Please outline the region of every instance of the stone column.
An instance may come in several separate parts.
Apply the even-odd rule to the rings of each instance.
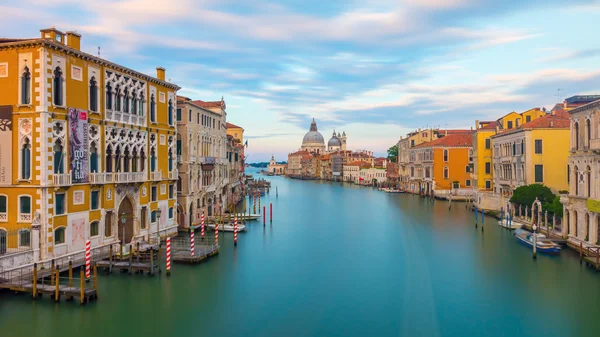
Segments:
[[[31,239],[30,243],[33,250],[33,262],[36,263],[41,260],[40,251],[40,232],[41,226],[39,222],[39,218],[40,216],[38,212],[36,212],[34,216],[34,220],[31,226],[31,235],[30,239]]]

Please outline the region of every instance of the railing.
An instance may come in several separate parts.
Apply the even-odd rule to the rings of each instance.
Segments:
[[[162,179],[162,172],[160,171],[156,172],[150,172],[150,180],[155,181],[163,180]]]
[[[32,250],[31,243],[31,229],[26,227],[22,228],[16,229],[10,229],[4,232],[4,236],[0,240],[0,256],[7,256],[13,254]]]
[[[116,183],[124,183],[139,182],[143,182],[144,180],[144,173],[142,172],[118,172],[113,175],[115,175],[115,179],[114,179]]]
[[[53,174],[53,184],[56,186],[64,186],[71,185],[71,174],[69,173],[65,173],[67,174]]]
[[[177,180],[178,178],[178,171],[174,170],[175,171],[169,171],[168,174],[168,179],[171,180]]]
[[[31,222],[32,220],[32,214],[19,214],[19,222]]]
[[[196,156],[194,155],[189,155],[189,162],[193,163],[196,162]]]
[[[90,173],[89,178],[90,176],[90,182],[93,184],[101,184],[105,183],[106,178],[105,178],[108,173]]]

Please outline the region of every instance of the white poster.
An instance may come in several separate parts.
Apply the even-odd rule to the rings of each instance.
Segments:
[[[0,106],[0,185],[12,185],[12,106]]]

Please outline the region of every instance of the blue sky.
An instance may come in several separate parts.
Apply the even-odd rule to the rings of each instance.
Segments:
[[[217,100],[225,96],[229,121],[245,128],[249,144],[249,161],[267,160],[274,153],[279,161],[298,148],[312,118],[316,118],[320,130],[327,140],[334,129],[348,133],[348,148],[373,150],[380,155],[407,132],[420,127],[437,126],[454,128],[475,126],[474,120],[495,119],[511,111],[523,111],[533,107],[552,107],[557,101],[576,94],[600,94],[600,40],[595,36],[600,20],[600,1],[531,0],[527,1],[407,0],[342,1],[302,0],[277,1],[219,0],[127,0],[121,1],[29,0],[11,1],[1,0],[0,5],[0,30],[5,37],[38,37],[40,28],[54,26],[62,31],[75,30],[82,35],[82,50],[93,53],[101,46],[102,57],[154,76],[156,66],[166,67],[168,79],[184,88],[179,93],[194,99]]]

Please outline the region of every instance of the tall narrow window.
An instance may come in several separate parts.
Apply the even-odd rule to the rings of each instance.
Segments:
[[[90,110],[96,112],[98,111],[98,91],[97,84],[95,78],[96,77],[92,77],[90,81],[89,91],[90,103]]]
[[[182,112],[181,108],[178,108],[177,111],[177,121],[181,121],[182,119]]]
[[[144,114],[144,96],[143,92],[140,92],[139,103],[139,109],[138,114],[139,112],[139,116],[143,116]]]
[[[535,150],[534,148],[535,154],[542,154],[542,140],[540,139],[536,139],[534,142],[535,146]]]
[[[22,216],[23,215],[31,214],[31,197],[29,196],[20,196],[19,199],[19,212]]]
[[[65,193],[55,193],[55,215],[60,215],[65,214],[66,210],[65,199]]]
[[[60,174],[64,173],[64,161],[63,154],[64,154],[61,140],[57,139],[54,144],[53,151],[54,149],[54,173],[56,174]]]
[[[98,190],[93,190],[92,192],[91,190],[90,206],[91,210],[95,210],[99,209],[99,199],[100,191]]]
[[[485,147],[486,149],[490,149],[491,145],[491,140],[492,139],[489,138],[485,139]]]
[[[3,221],[7,221],[7,212],[8,208],[7,206],[8,200],[6,195],[0,195],[0,220]]]
[[[98,236],[99,234],[99,223],[98,221],[94,221],[90,223],[90,237]]]
[[[449,171],[448,167],[444,167],[444,172],[443,170],[444,178],[444,179],[448,179],[449,177]]]
[[[144,172],[145,170],[145,168],[146,158],[145,153],[143,149],[140,152],[140,172]]]
[[[127,88],[124,89],[123,102],[123,112],[128,113],[129,113],[129,92]]]
[[[587,193],[587,197],[591,197],[591,185],[592,187],[591,180],[591,170],[590,166],[587,166],[586,175]]]
[[[146,228],[147,218],[147,207],[145,206],[143,206],[141,210],[141,218],[140,216],[141,229],[145,229]]]
[[[172,100],[169,100],[168,105],[168,124],[171,125],[173,124],[173,109]]]
[[[535,183],[543,183],[543,165],[535,165],[535,175],[534,180],[535,178]]]
[[[586,142],[585,146],[589,148],[591,139],[591,123],[590,119],[587,119],[586,122]]]
[[[97,173],[98,171],[98,153],[97,146],[95,142],[92,142],[90,148],[90,172],[93,173]]]
[[[138,167],[139,155],[137,149],[134,148],[132,156],[132,167],[131,171],[134,172],[138,172]]]
[[[113,216],[113,212],[111,211],[107,211],[107,213],[105,217],[105,224],[104,233],[105,237],[109,237],[112,236],[112,228]]]
[[[112,102],[113,102],[112,88],[109,82],[106,86],[106,109],[108,110],[112,110],[112,106],[113,106]]]
[[[105,161],[106,169],[105,171],[109,173],[114,171],[113,170],[112,153],[112,149],[110,145],[109,145],[106,150],[106,159]]]
[[[575,123],[575,127],[574,130],[575,132],[574,139],[575,137],[574,141],[575,149],[579,150],[579,123]]]
[[[151,163],[150,161],[151,168],[151,172],[155,172],[156,170],[156,155],[154,147],[151,151]]]
[[[53,101],[54,105],[58,106],[62,106],[63,104],[63,74],[60,68],[61,67],[56,67],[54,71],[53,88]]]
[[[21,104],[30,104],[31,102],[31,93],[30,89],[31,85],[31,74],[28,67],[25,67],[21,77]]]
[[[172,152],[171,148],[169,148],[168,153],[168,169],[170,173],[173,169],[173,159]]]
[[[127,146],[125,149],[123,159],[124,157],[123,166],[123,172],[129,172],[130,158],[130,154],[129,149]]]
[[[443,158],[444,162],[448,162],[448,150],[444,150],[443,154]]]
[[[132,91],[131,102],[131,112],[133,115],[137,115],[138,107],[138,103],[137,94],[135,90]]]
[[[120,146],[118,145],[115,151],[115,172],[121,172],[121,158],[122,152]]]
[[[150,104],[150,118],[151,122],[156,122],[155,99],[155,98],[154,94],[151,95]]]
[[[21,179],[30,179],[31,175],[31,146],[29,138],[26,138],[21,149]]]
[[[116,86],[115,97],[115,110],[117,111],[121,111],[121,101],[122,93],[119,85]]]

